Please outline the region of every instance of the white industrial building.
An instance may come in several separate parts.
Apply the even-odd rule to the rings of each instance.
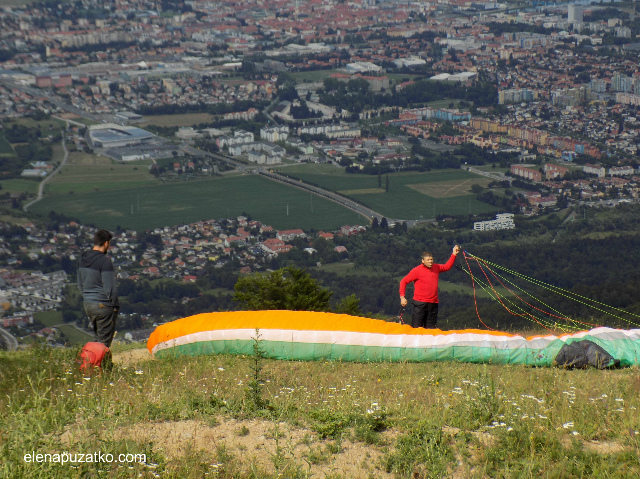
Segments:
[[[479,231],[483,231],[505,229],[515,229],[514,218],[514,214],[510,213],[503,213],[501,214],[497,214],[495,220],[482,221],[478,222],[474,222],[474,230]]]
[[[355,62],[346,65],[347,72],[352,73],[360,73],[381,72],[383,68],[370,62]]]

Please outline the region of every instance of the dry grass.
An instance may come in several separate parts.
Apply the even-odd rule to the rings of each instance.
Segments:
[[[81,152],[71,152],[67,161],[67,165],[79,165],[83,166],[90,165],[112,165],[114,162],[109,158],[92,154]]]
[[[342,190],[337,192],[344,195],[348,195],[371,194],[376,194],[385,193],[385,190],[381,188],[368,188],[364,189],[360,189]]]

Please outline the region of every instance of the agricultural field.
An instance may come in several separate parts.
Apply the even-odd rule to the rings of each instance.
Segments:
[[[332,202],[304,192],[254,175],[194,180],[178,183],[149,186],[136,186],[135,182],[120,184],[116,182],[96,182],[90,185],[83,185],[78,179],[82,174],[81,167],[78,171],[72,169],[66,176],[71,178],[68,183],[60,182],[51,185],[46,200],[35,204],[32,208],[33,212],[45,215],[51,210],[78,219],[85,224],[99,224],[103,227],[113,229],[117,227],[144,230],[162,226],[175,225],[215,218],[237,216],[246,213],[255,219],[279,229],[299,228],[308,229],[336,229],[346,224],[367,224],[365,218]],[[95,165],[107,174],[111,171],[109,165]]]
[[[586,478],[591,477],[627,478],[640,476],[640,376],[637,368],[613,370],[572,370],[448,362],[426,363],[354,363],[335,361],[277,361],[251,356],[213,355],[152,360],[147,350],[115,345],[112,370],[98,374],[79,373],[76,361],[77,348],[0,352],[0,476],[62,478],[92,476],[125,478],[129,477],[310,478],[346,477],[357,479],[528,477]],[[26,452],[46,453],[100,451],[104,454],[130,454],[129,462],[66,463],[25,461]]]
[[[33,194],[33,195],[37,194],[38,190],[39,181],[35,179],[11,178],[13,179],[4,180],[0,181],[0,185],[2,188],[0,192],[4,193],[17,194],[22,193]]]
[[[67,163],[47,184],[44,193],[53,195],[84,193],[95,191],[116,190],[159,184],[159,181],[148,172],[148,164],[118,164],[107,158],[80,152],[72,152],[69,156]]]
[[[389,218],[400,219],[417,219],[432,218],[439,214],[460,215],[485,213],[496,211],[494,207],[478,201],[475,194],[471,194],[471,185],[476,184],[486,187],[491,180],[462,170],[441,170],[422,173],[413,172],[389,174],[389,191],[385,192],[387,175],[382,175],[380,183],[378,177],[373,175],[346,174],[343,168],[327,165],[306,164],[282,169],[280,172],[342,194],[362,203]]]

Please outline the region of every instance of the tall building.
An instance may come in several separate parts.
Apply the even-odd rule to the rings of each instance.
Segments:
[[[596,93],[605,93],[606,91],[607,84],[604,79],[594,78],[595,79],[591,79],[590,84],[591,90]]]
[[[629,77],[617,73],[612,76],[611,83],[611,90],[618,92],[633,92],[633,78]]]
[[[568,5],[568,23],[583,23],[583,7],[579,5]]]

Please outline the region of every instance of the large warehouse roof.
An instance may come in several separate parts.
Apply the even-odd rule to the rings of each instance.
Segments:
[[[89,126],[89,136],[93,145],[99,147],[109,147],[122,146],[131,144],[135,144],[147,141],[153,138],[153,134],[140,128],[107,123],[107,124]]]

